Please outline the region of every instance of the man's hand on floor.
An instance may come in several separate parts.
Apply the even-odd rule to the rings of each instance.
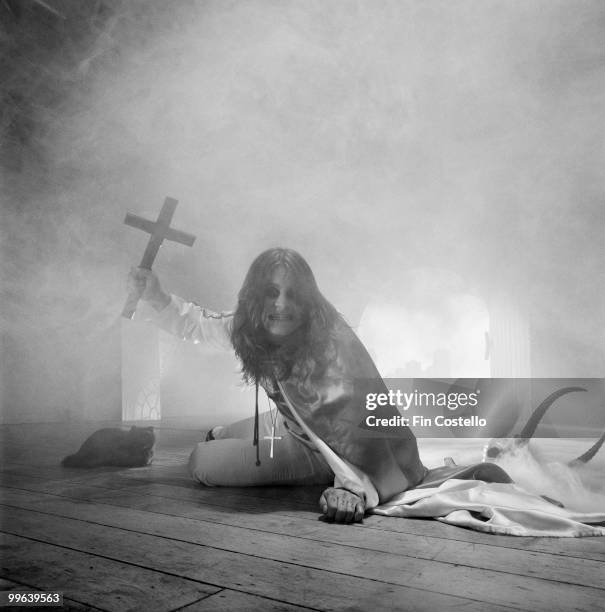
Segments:
[[[365,505],[362,499],[357,495],[347,490],[343,489],[330,487],[323,492],[320,498],[319,503],[321,511],[327,520],[339,523],[346,523],[361,522],[365,512]]]

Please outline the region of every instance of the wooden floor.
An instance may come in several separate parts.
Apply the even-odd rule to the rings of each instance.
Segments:
[[[192,445],[203,432],[161,427],[154,464],[147,468],[123,469],[107,468],[83,471],[59,467],[61,457],[73,451],[98,425],[82,424],[69,427],[53,425],[2,426],[2,548],[0,590],[27,589],[63,591],[66,609],[218,611],[387,610],[426,610],[431,612],[454,609],[478,612],[497,610],[593,611],[605,609],[605,538],[562,539],[491,536],[431,521],[370,516],[356,526],[332,525],[318,520],[317,502],[320,487],[235,489],[203,488],[189,480],[184,465]]]

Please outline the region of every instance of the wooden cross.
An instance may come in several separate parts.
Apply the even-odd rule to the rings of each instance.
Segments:
[[[272,425],[271,431],[271,435],[269,436],[264,436],[263,439],[269,439],[271,440],[270,451],[270,458],[273,458],[274,454],[273,455],[274,447],[274,440],[280,440],[283,438],[280,436],[275,436],[275,425]]]
[[[130,213],[126,215],[123,223],[142,230],[150,234],[150,238],[144,253],[139,267],[150,270],[161,245],[164,240],[171,240],[191,247],[195,240],[195,236],[170,227],[170,223],[176,208],[178,201],[170,197],[166,197],[157,221],[151,221]],[[130,295],[122,312],[123,317],[131,319],[135,312],[138,300],[136,296]]]

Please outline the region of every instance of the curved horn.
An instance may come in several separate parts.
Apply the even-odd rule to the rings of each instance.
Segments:
[[[591,460],[598,452],[605,442],[605,431],[594,445],[590,449],[580,456],[573,460],[568,463],[568,466],[572,467],[576,466],[580,464],[584,464]]]
[[[535,409],[522,431],[518,435],[514,436],[519,439],[519,444],[523,440],[528,441],[533,436],[540,421],[553,403],[560,397],[568,393],[578,391],[586,391],[586,389],[579,387],[565,387],[552,393]]]

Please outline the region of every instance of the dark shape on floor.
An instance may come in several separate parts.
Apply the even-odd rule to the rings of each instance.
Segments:
[[[96,431],[88,437],[77,452],[64,458],[61,463],[65,467],[90,468],[104,466],[137,467],[148,465],[152,461],[155,442],[155,436],[153,427],[140,427],[132,426],[129,431],[118,428],[104,428]]]

